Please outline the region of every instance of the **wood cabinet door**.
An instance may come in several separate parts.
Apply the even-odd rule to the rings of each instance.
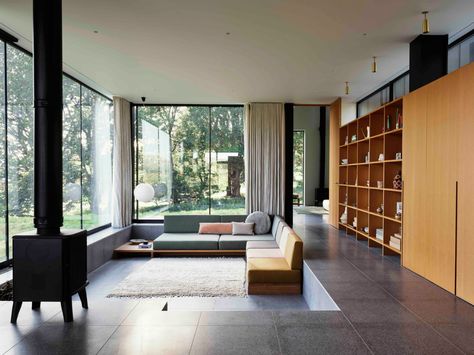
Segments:
[[[423,90],[427,90],[427,114],[426,127],[427,154],[426,177],[426,230],[426,243],[425,260],[427,273],[426,277],[436,284],[455,294],[456,262],[456,218],[458,162],[457,156],[458,148],[458,128],[460,112],[460,75],[456,72],[442,78],[430,84]]]
[[[458,70],[461,74],[461,82],[460,95],[462,99],[461,106],[460,125],[458,145],[458,155],[457,159],[459,163],[457,221],[457,295],[461,298],[473,304],[474,304],[474,62]]]
[[[329,224],[336,228],[339,228],[339,184],[339,149],[340,141],[339,143],[341,118],[341,100],[339,97],[330,107],[330,120],[329,125],[330,129],[329,146],[329,198],[330,202],[329,213]]]
[[[426,201],[426,128],[427,92],[423,90],[418,90],[405,96],[403,106],[403,169],[402,173],[403,183],[403,223],[402,264],[406,267],[419,274],[426,277],[428,272],[427,268],[426,257],[428,239],[426,234],[428,217],[426,213],[427,204]]]

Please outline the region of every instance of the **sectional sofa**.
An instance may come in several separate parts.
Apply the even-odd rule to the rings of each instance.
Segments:
[[[257,235],[233,235],[199,234],[199,223],[210,223],[243,222],[247,217],[243,215],[224,216],[210,215],[203,216],[165,216],[164,223],[164,232],[153,241],[154,254],[177,254],[246,255],[247,265],[246,273],[247,277],[248,294],[301,294],[303,254],[303,242],[281,217],[273,216],[270,233]]]

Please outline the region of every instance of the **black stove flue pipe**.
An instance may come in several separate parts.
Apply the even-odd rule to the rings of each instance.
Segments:
[[[60,228],[63,224],[62,187],[62,119],[63,97],[62,46],[62,7],[61,0],[33,0],[33,32],[34,90],[35,129],[34,216],[34,225],[39,235],[55,235],[60,233]]]

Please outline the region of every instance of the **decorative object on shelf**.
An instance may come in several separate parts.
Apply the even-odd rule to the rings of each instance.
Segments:
[[[147,240],[143,239],[131,239],[129,242],[130,245],[139,245],[139,244],[147,242]]]
[[[397,152],[395,155],[395,159],[397,160],[401,160],[402,158],[402,153],[401,152]]]
[[[347,212],[347,207],[345,207],[344,211],[340,218],[341,223],[346,224],[347,224],[347,217],[348,219]]]
[[[428,11],[424,11],[421,13],[425,16],[424,17],[422,24],[422,34],[428,34],[430,31],[430,25],[428,17],[427,18]]]
[[[381,153],[379,155],[378,161],[384,161],[384,155],[385,154]]]
[[[394,219],[401,220],[402,215],[400,214],[402,213],[396,213],[394,217],[396,218]]]
[[[375,230],[376,232],[376,239],[383,241],[383,233],[384,235],[383,230],[384,232],[383,228],[379,228]]]
[[[352,223],[353,227],[357,228],[357,217],[355,217],[354,216],[353,221]]]
[[[396,213],[402,215],[402,202],[397,202],[396,205]]]
[[[391,128],[391,116],[388,114],[386,118],[386,131],[389,131]]]
[[[399,109],[397,107],[396,112],[396,129],[402,128],[403,124],[402,123],[402,116]]]
[[[355,134],[351,136],[351,142],[353,142],[357,141],[357,135]]]
[[[347,192],[345,195],[345,199],[344,204],[347,205],[348,201],[348,197]]]
[[[367,137],[370,137],[370,126],[367,126]]]
[[[346,136],[345,139],[345,143],[343,144],[347,145],[348,143],[348,136]]]
[[[341,165],[347,165],[348,163],[348,159],[346,158],[347,159],[342,159],[341,161]]]
[[[393,181],[393,188],[396,189],[402,189],[402,182],[401,171],[398,171],[396,175],[394,176]]]
[[[378,208],[377,206],[377,210],[376,208],[377,213],[382,214],[384,210],[384,207],[382,203]]]
[[[383,188],[383,181],[379,181],[381,180],[377,181],[377,188]]]
[[[354,184],[356,187],[358,184],[358,178],[356,177]]]
[[[361,231],[362,231],[368,234],[369,232],[369,227],[367,226],[362,228],[361,227]]]
[[[370,187],[370,181],[368,178],[366,182],[367,187]]]

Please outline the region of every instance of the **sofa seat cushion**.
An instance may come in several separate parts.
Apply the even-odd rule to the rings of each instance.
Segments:
[[[291,270],[285,258],[250,258],[247,262],[247,283],[301,283],[301,270]]]
[[[279,248],[277,249],[273,248],[275,249],[247,249],[246,253],[247,259],[252,258],[280,258],[284,257],[284,256]]]
[[[270,241],[275,240],[271,234],[265,234],[261,235],[221,235],[219,239],[219,250],[246,250],[246,245],[248,241]]]
[[[153,245],[154,250],[217,250],[218,248],[219,235],[208,234],[186,233],[164,233],[154,240]]]
[[[246,247],[247,250],[252,249],[278,249],[279,247],[275,240],[271,240],[273,241],[248,241]]]

